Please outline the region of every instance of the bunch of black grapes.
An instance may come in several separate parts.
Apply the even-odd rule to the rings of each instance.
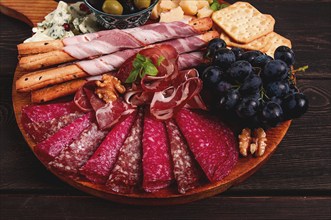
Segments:
[[[208,94],[206,101],[210,108],[221,113],[227,112],[242,120],[248,121],[252,126],[273,127],[283,121],[299,117],[307,111],[308,105],[308,101],[305,95],[299,91],[295,84],[294,76],[292,72],[293,65],[295,61],[295,56],[293,50],[285,46],[281,46],[277,48],[274,54],[275,59],[259,51],[244,51],[238,48],[227,49],[225,42],[221,39],[214,39],[208,44],[206,56],[211,60],[208,64],[203,65],[198,68],[200,76],[203,81],[203,93]]]

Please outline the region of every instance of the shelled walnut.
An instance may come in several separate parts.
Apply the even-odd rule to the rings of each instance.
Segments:
[[[113,101],[115,101],[118,97],[118,93],[122,94],[126,91],[125,87],[121,84],[120,80],[115,77],[105,74],[104,74],[101,81],[96,81],[97,89],[96,87],[95,94],[97,94],[99,98],[103,99],[106,103]]]
[[[267,145],[266,144],[267,139],[265,131],[261,128],[255,129],[252,136],[251,130],[248,128],[243,128],[242,133],[238,136],[239,142],[239,150],[241,155],[245,157],[250,153],[251,154],[257,156],[262,156],[264,153]]]

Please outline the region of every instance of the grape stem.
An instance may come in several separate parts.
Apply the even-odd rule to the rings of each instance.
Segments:
[[[298,72],[302,72],[300,71],[305,72],[309,67],[310,66],[306,65],[304,66],[303,66],[294,70],[292,70],[292,74],[294,74]]]

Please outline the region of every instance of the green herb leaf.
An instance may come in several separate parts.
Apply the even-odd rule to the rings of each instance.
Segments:
[[[144,75],[156,76],[158,74],[158,70],[153,63],[146,63],[146,65],[144,67]]]
[[[138,70],[140,69],[135,69],[131,71],[129,77],[126,79],[125,83],[134,83],[132,82],[136,81],[138,75],[140,71]]]
[[[230,5],[228,4],[223,3],[221,4],[217,1],[219,0],[213,0],[212,4],[211,2],[210,8],[214,11],[217,11],[227,7]]]
[[[157,61],[157,66],[160,66],[163,61],[164,59],[165,61],[165,57],[164,56],[160,56]]]
[[[146,57],[138,53],[136,56],[136,59],[134,59],[142,62],[145,62],[146,61]]]

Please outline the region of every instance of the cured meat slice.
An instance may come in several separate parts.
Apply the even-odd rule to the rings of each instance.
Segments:
[[[93,182],[102,184],[106,183],[112,169],[117,159],[118,153],[124,142],[128,134],[137,114],[133,113],[127,117],[124,121],[116,124],[113,128],[108,134],[105,139],[98,148],[92,156],[87,162],[80,170],[80,173],[84,175],[88,179]]]
[[[51,136],[47,139],[36,145],[35,150],[36,155],[39,157],[42,162],[47,163],[52,160],[61,152],[64,147],[68,145],[76,139],[78,138],[82,131],[90,125],[93,117],[92,113],[88,113],[75,120],[70,124],[64,127]]]
[[[142,142],[143,144],[143,189],[148,192],[153,192],[166,187],[169,186],[173,178],[172,168],[171,164],[170,151],[165,126],[163,122],[155,119],[147,111],[145,115],[144,122],[144,129]]]
[[[26,132],[27,132],[36,143],[40,143],[41,141],[45,140],[52,135],[62,128],[74,121],[76,119],[82,116],[82,114],[77,112],[78,113],[71,113],[67,115],[64,115],[58,118],[54,118],[50,120],[41,122],[32,122],[25,125]]]
[[[205,115],[192,112],[186,109],[182,109],[175,117],[177,123],[187,141],[192,152],[206,175],[211,182],[219,181],[229,174],[231,170],[237,162],[238,158],[238,154],[235,140],[233,132],[226,126],[218,120]]]
[[[197,66],[202,63],[203,63],[205,59],[204,58],[204,53],[200,51],[195,51],[197,52],[193,52],[181,54],[179,55],[178,62],[179,70],[183,70],[192,68],[193,67]]]
[[[122,148],[120,150],[119,155],[117,160],[106,184],[110,189],[116,192],[124,193],[128,193],[132,192],[141,181],[142,175],[141,161],[142,157],[142,145],[143,121],[143,111],[140,110],[128,136],[125,141]]]
[[[70,102],[60,103],[51,104],[39,105],[33,105],[25,106],[22,110],[22,115],[21,119],[23,124],[25,124],[31,122],[39,122],[46,121],[66,115],[75,112],[79,110],[71,100]]]
[[[81,168],[86,162],[94,152],[108,132],[106,131],[99,130],[97,124],[93,123],[81,133],[80,137],[73,142],[69,145],[64,148],[61,152],[54,160],[49,163],[50,168],[61,174],[65,174],[72,177],[76,176],[78,172],[79,168]]]
[[[190,190],[195,188],[198,184],[199,180],[201,176],[201,171],[198,167],[198,165],[194,159],[192,153],[191,153],[185,140],[179,129],[173,120],[171,120],[166,122],[166,126],[169,139],[170,143],[170,147],[173,164],[173,168],[174,176],[176,180],[179,192],[183,194]]]

